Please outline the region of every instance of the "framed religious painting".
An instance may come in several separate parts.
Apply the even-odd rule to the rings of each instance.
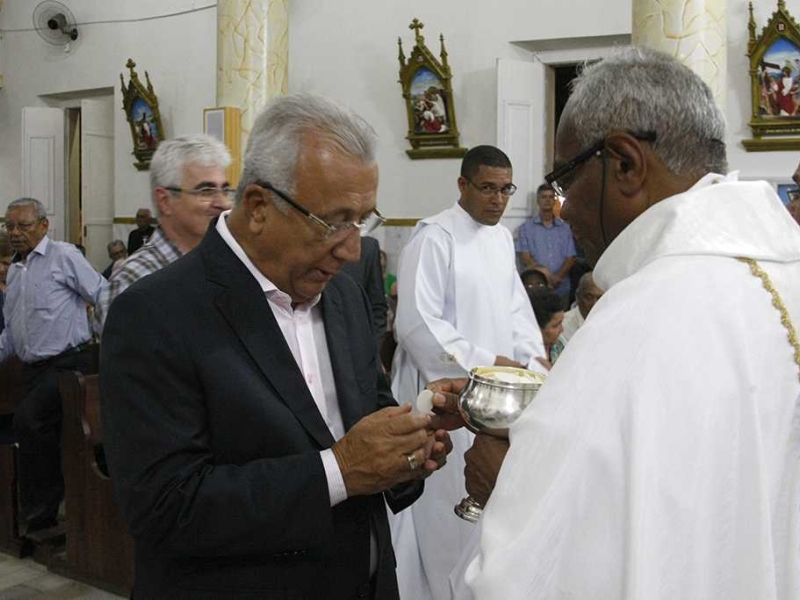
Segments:
[[[150,160],[159,142],[164,139],[164,131],[161,121],[158,100],[149,78],[149,73],[145,70],[146,86],[142,84],[135,70],[136,63],[130,57],[125,65],[130,71],[130,83],[126,86],[122,73],[120,76],[123,99],[123,108],[130,126],[133,145],[132,153],[136,159],[134,166],[139,170],[145,170],[149,169]]]
[[[412,148],[406,151],[411,159],[437,158],[461,158],[468,150],[459,146],[459,134],[457,128],[451,81],[452,76],[444,43],[444,37],[440,35],[440,55],[438,59],[428,48],[420,31],[425,25],[415,18],[408,28],[415,30],[415,45],[407,61],[402,46],[402,40],[398,38],[398,59],[400,63],[400,78],[405,104],[408,123],[408,131],[407,138]]]
[[[752,99],[752,112],[749,124],[754,138],[743,140],[744,147],[749,151],[800,150],[800,28],[788,11],[783,0],[778,0],[778,7],[759,36],[757,36],[752,1],[749,6],[749,34],[748,51]]]

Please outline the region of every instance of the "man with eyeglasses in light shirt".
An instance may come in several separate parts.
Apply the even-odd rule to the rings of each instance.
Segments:
[[[230,207],[234,191],[227,182],[226,169],[231,163],[230,154],[223,143],[209,135],[197,134],[161,142],[151,160],[150,171],[153,204],[161,222],[143,247],[130,257],[111,277],[109,286],[102,294],[95,308],[95,330],[100,336],[110,306],[116,297],[136,281],[166,266],[194,248],[204,236],[211,220]]]
[[[361,237],[383,221],[376,207],[378,177],[375,131],[357,114],[321,97],[293,94],[272,100],[257,118],[250,134],[234,208],[219,215],[195,251],[128,289],[111,307],[101,346],[103,415],[108,463],[122,510],[136,543],[135,598],[175,600],[302,598],[398,600],[395,565],[386,509],[403,510],[422,493],[424,479],[443,465],[451,443],[435,417],[413,413],[393,400],[378,360],[371,324],[371,306],[362,288],[340,268],[359,259]]]
[[[49,224],[45,207],[35,198],[21,198],[8,204],[4,223],[14,255],[7,274],[7,290],[3,309],[6,327],[0,335],[0,362],[15,354],[22,362],[20,381],[22,401],[14,412],[13,429],[19,440],[19,468],[20,528],[23,535],[56,526],[59,505],[64,493],[61,465],[60,438],[62,413],[58,382],[59,370],[66,369],[89,373],[93,367],[92,354],[88,342],[92,339],[85,306],[95,304],[107,281],[92,267],[73,244],[51,240],[47,234]]]
[[[396,399],[413,400],[428,382],[445,377],[464,377],[473,367],[494,365],[541,368],[535,358],[545,354],[541,333],[520,277],[517,273],[511,233],[499,223],[509,200],[516,190],[510,159],[496,147],[485,145],[472,148],[463,159],[457,183],[461,198],[451,207],[420,222],[400,257],[398,272],[398,306],[395,325],[398,347],[394,360],[392,388]],[[464,497],[463,454],[472,444],[473,434],[463,429],[452,433],[454,452],[447,468],[428,483],[425,495],[415,505],[392,518],[393,537],[398,557],[398,578],[402,598],[449,600],[448,576],[475,526],[454,516],[453,507]]]

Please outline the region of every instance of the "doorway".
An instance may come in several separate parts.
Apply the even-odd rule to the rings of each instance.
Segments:
[[[23,109],[23,137],[31,137],[31,147],[36,148],[34,137],[45,135],[52,140],[46,152],[23,154],[23,173],[31,173],[29,189],[34,190],[38,181],[50,181],[50,185],[37,185],[48,209],[48,217],[51,223],[51,237],[81,246],[87,258],[95,269],[102,271],[108,264],[107,245],[112,240],[114,208],[114,97],[112,88],[42,96],[47,106]],[[47,165],[41,165],[43,157],[47,158]]]

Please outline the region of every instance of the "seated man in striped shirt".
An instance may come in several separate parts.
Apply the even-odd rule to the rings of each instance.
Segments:
[[[136,281],[166,266],[194,248],[202,239],[212,218],[231,207],[231,198],[234,192],[227,181],[226,170],[232,159],[223,143],[207,135],[192,135],[161,142],[151,160],[150,171],[153,203],[161,223],[146,244],[136,252],[112,275],[108,287],[103,291],[95,308],[95,330],[100,336],[110,305],[116,297]]]

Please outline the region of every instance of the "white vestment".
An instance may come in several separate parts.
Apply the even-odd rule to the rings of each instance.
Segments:
[[[395,325],[399,348],[394,359],[392,390],[398,402],[412,402],[429,381],[446,377],[466,377],[470,368],[493,364],[499,354],[541,370],[533,358],[545,355],[542,339],[531,305],[516,270],[512,236],[505,227],[480,225],[457,205],[419,223],[400,258],[397,276],[398,302]],[[473,434],[463,428],[451,434],[454,447],[444,468],[425,481],[425,493],[409,509],[390,517],[398,566],[397,572],[402,600],[447,600],[450,596],[448,579],[474,526],[458,518],[452,509],[466,494],[463,473],[463,454],[472,444]]]
[[[613,241],[598,263],[593,276],[606,293],[593,308],[592,315],[570,341],[537,397],[511,428],[510,449],[482,519],[481,553],[468,567],[466,579],[476,599],[715,600],[796,600],[800,593],[800,383],[786,329],[768,291],[737,256],[753,258],[768,273],[796,327],[800,326],[800,232],[767,182],[740,182],[709,174],[687,192],[659,202],[642,214]]]
[[[562,321],[563,330],[561,336],[560,336],[565,346],[570,339],[584,323],[584,318],[581,313],[579,306],[576,305],[569,310],[565,312],[563,322]]]

